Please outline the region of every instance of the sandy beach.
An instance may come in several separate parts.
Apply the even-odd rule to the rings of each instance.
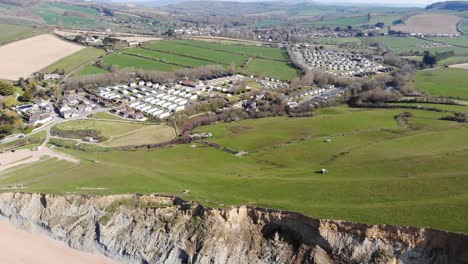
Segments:
[[[44,234],[36,233],[29,233],[19,229],[4,219],[0,219],[0,263],[17,264],[61,264],[65,263],[70,264],[116,264],[118,263],[102,255],[88,253],[75,250],[69,247],[64,243],[51,239]]]

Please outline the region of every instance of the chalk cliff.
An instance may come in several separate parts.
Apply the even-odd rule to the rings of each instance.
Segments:
[[[321,263],[468,263],[468,236],[459,234],[430,229],[381,225],[367,225],[341,221],[317,219],[290,212],[242,206],[225,209],[215,209],[204,207],[196,203],[184,201],[176,197],[152,195],[124,195],[100,196],[62,195],[15,193],[2,193],[0,197],[0,214],[8,218],[22,228],[29,230],[43,230],[54,238],[65,242],[75,249],[93,252],[99,252],[125,263]]]

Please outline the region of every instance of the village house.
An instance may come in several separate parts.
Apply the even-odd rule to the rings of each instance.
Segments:
[[[48,74],[44,74],[43,79],[46,80],[57,80],[61,78],[61,75],[56,73],[52,73]]]
[[[35,112],[30,115],[28,123],[31,126],[35,126],[45,124],[52,121],[54,118],[53,113],[50,112],[45,110],[41,110]]]

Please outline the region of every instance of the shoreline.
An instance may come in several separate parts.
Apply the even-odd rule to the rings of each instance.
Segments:
[[[79,251],[71,248],[66,244],[48,237],[45,233],[25,231],[17,227],[7,219],[2,217],[0,220],[0,247],[2,250],[2,254],[0,254],[0,263],[19,264],[33,263],[38,264],[61,264],[65,263],[70,264],[117,264],[119,263],[103,255]]]

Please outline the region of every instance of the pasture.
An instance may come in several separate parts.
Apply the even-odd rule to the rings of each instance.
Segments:
[[[287,62],[279,61],[273,61],[261,59],[253,59],[248,65],[247,67],[242,69],[241,71],[246,74],[251,74],[259,76],[266,77],[283,80],[292,80],[301,75],[300,71],[296,69],[293,65]]]
[[[461,37],[451,38],[429,38],[432,40],[439,42],[441,42],[453,45],[457,45],[468,48],[468,36],[459,36]],[[468,54],[468,51],[467,52]]]
[[[449,14],[418,14],[411,17],[405,21],[403,25],[397,25],[392,27],[392,29],[399,31],[410,33],[437,34],[454,34],[458,33],[457,25],[461,18],[457,16]]]
[[[103,194],[136,192],[170,194],[216,207],[245,204],[296,211],[312,216],[369,223],[426,226],[460,232],[468,232],[468,164],[466,160],[468,145],[468,125],[439,119],[448,114],[419,110],[397,109],[386,110],[352,109],[345,107],[336,107],[318,110],[315,117],[295,119],[282,117],[251,120],[200,127],[197,131],[213,132],[214,137],[211,141],[233,149],[249,151],[246,156],[238,157],[218,149],[212,148],[200,143],[194,143],[149,151],[110,151],[106,152],[59,149],[82,160],[76,167],[66,163],[57,164],[50,160],[23,167],[15,171],[2,174],[0,185],[27,182],[27,191],[57,193],[82,193]],[[393,118],[406,110],[413,114],[407,125],[402,125]],[[328,168],[328,174],[315,173],[322,168]]]
[[[432,96],[444,97],[462,99],[468,99],[468,72],[466,69],[444,68],[431,70],[419,71],[416,75],[415,88],[416,88]]]
[[[199,41],[212,42],[221,44],[236,45],[244,45],[253,46],[260,45],[263,43],[262,42],[250,40],[243,40],[231,38],[224,37],[208,36],[194,36],[193,39]]]
[[[363,15],[358,16],[340,17],[336,18],[326,19],[310,22],[303,23],[305,24],[303,25],[308,25],[319,26],[323,25],[338,26],[346,26],[350,25],[353,26],[365,24],[369,23],[368,16],[364,15]]]
[[[45,30],[24,26],[1,23],[0,24],[0,45],[16,41],[37,35],[45,32]]]
[[[71,5],[64,3],[43,3],[36,6],[32,10],[35,14],[43,19],[46,24],[54,25],[58,25],[67,28],[97,28],[103,26],[99,13],[97,9],[86,7],[82,7]]]
[[[150,49],[162,52],[169,53],[186,57],[210,61],[213,64],[219,64],[228,65],[233,64],[239,66],[247,59],[247,56],[242,56],[225,52],[207,49],[194,46],[182,45],[179,43],[175,43],[171,41],[159,41],[161,42],[156,42],[145,44],[144,47]],[[207,43],[206,41],[201,43]]]
[[[417,45],[432,45],[433,41],[421,39],[413,37],[386,37],[382,36],[380,37],[373,37],[369,38],[370,41],[383,43],[389,47],[398,54],[406,54],[412,52],[417,52],[422,55],[426,51],[433,53],[439,52],[454,51],[456,56],[466,56],[468,53],[468,48],[452,46],[448,47],[436,47],[424,48]],[[446,37],[446,42],[448,39]]]
[[[0,56],[3,62],[0,66],[0,79],[15,80],[21,77],[25,78],[51,64],[58,60],[83,49],[83,47],[78,45],[67,42],[48,34],[44,34],[8,44],[0,47]]]
[[[468,18],[465,18],[459,25],[459,27],[460,31],[464,33],[464,34],[468,34]]]
[[[47,67],[43,72],[52,72],[56,70],[61,70],[63,69],[66,74],[70,73],[74,70],[105,54],[104,50],[88,47],[77,52],[58,61]],[[88,70],[92,70],[89,67]]]
[[[180,68],[179,66],[172,65],[153,60],[143,58],[125,54],[114,53],[104,57],[103,62],[109,65],[114,65],[120,69],[129,68],[134,68],[148,70],[167,71],[171,71]]]
[[[93,65],[86,65],[86,66],[77,71],[76,74],[78,76],[89,75],[104,74],[109,73],[109,72],[101,68],[97,67]]]
[[[99,145],[106,147],[117,147],[133,145],[156,144],[169,141],[175,137],[174,129],[168,126],[162,125],[151,125],[135,122],[123,121],[122,119],[114,118],[108,118],[108,114],[102,114],[94,117],[101,119],[109,119],[107,120],[94,120],[90,119],[82,120],[75,120],[61,123],[56,126],[57,129],[68,131],[79,130],[98,130],[100,135],[106,138],[106,141]]]
[[[104,57],[104,63],[117,66],[119,68],[136,68],[150,70],[171,71],[182,68],[192,68],[207,65],[221,65],[227,68],[228,67],[234,66],[238,72],[250,75],[263,75],[275,78],[287,80],[292,80],[301,74],[291,65],[286,51],[282,49],[276,48],[260,47],[251,45],[233,45],[216,42],[207,41],[185,40],[165,40],[160,41],[145,43],[142,47],[126,49],[118,53],[111,54]],[[250,57],[252,60],[246,68],[241,67]]]
[[[125,54],[135,54],[137,55],[155,59],[169,64],[177,64],[183,67],[197,67],[205,65],[212,64],[211,62],[203,60],[190,58],[191,57],[185,57],[168,53],[160,52],[152,50],[145,49],[139,48],[129,49],[125,50]]]

